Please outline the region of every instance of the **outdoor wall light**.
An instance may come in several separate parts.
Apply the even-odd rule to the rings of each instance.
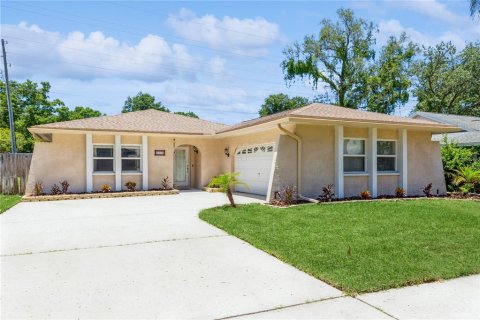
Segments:
[[[227,146],[224,150],[224,154],[228,157],[230,156],[229,148]]]

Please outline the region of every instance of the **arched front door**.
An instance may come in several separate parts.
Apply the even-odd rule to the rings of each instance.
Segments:
[[[178,188],[186,188],[190,187],[190,176],[189,172],[190,164],[190,160],[189,147],[177,147],[174,152],[174,186]]]

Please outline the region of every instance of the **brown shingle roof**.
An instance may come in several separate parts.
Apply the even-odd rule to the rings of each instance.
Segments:
[[[151,109],[111,116],[106,116],[33,126],[32,129],[53,129],[95,131],[104,131],[183,134],[190,134],[205,135],[228,132],[261,124],[285,118],[309,118],[323,120],[334,120],[363,122],[425,126],[439,128],[452,128],[456,126],[450,126],[427,120],[409,118],[364,111],[318,103],[314,103],[303,107],[278,113],[263,117],[246,121],[230,126],[194,118]]]
[[[193,134],[213,134],[217,131],[229,127],[226,125],[176,114],[151,109],[147,110],[120,114],[112,116],[106,116],[61,122],[39,125],[32,127],[35,128],[77,130],[108,131],[135,132],[160,133]]]
[[[380,113],[363,111],[354,109],[318,103],[315,103],[299,108],[282,112],[267,116],[242,122],[238,124],[221,129],[217,133],[227,132],[256,125],[287,117],[296,118],[309,118],[329,120],[340,120],[366,122],[378,122],[394,124],[419,125],[426,125],[434,127],[445,127],[445,125],[441,125],[437,122],[390,115]]]

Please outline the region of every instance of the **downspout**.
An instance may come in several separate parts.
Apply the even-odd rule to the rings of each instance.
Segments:
[[[302,184],[302,180],[301,176],[302,170],[302,157],[301,159],[302,151],[302,142],[301,138],[297,135],[287,130],[280,125],[282,124],[277,124],[279,130],[286,134],[288,136],[297,141],[297,189],[298,197],[305,200],[312,202],[319,202],[315,200],[305,197],[301,194],[302,192],[301,188]]]

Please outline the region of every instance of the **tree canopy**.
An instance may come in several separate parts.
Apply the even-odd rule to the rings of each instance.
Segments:
[[[259,110],[259,114],[261,117],[273,114],[279,112],[293,109],[304,106],[310,103],[307,98],[297,96],[290,98],[288,95],[281,93],[278,94],[273,94],[267,97]]]
[[[395,109],[404,105],[409,101],[409,90],[411,86],[411,66],[418,47],[411,42],[407,42],[407,38],[404,33],[398,38],[394,37],[390,37],[386,45],[381,49],[378,59],[369,67],[369,71],[366,77],[366,91],[365,106],[368,111],[372,111],[389,114],[393,113]]]
[[[169,109],[164,106],[160,101],[155,101],[155,96],[139,91],[136,96],[132,97],[128,96],[123,106],[122,113],[151,109],[153,109],[161,111],[170,112]]]
[[[30,80],[24,82],[10,81],[11,97],[15,128],[18,152],[31,152],[33,149],[34,141],[32,136],[28,129],[30,126],[60,121],[64,121],[99,116],[103,114],[88,107],[76,107],[72,110],[67,107],[64,102],[59,99],[51,99],[49,96],[51,85],[47,82],[36,83]],[[10,151],[10,142],[8,112],[7,106],[5,82],[0,80],[0,152],[6,152]]]
[[[413,94],[417,99],[416,110],[422,111],[466,115],[480,116],[480,42],[468,44],[459,54],[454,44],[442,42],[432,47],[423,47],[423,57],[416,62],[414,66],[414,75],[415,79],[413,87]]]
[[[470,15],[473,17],[478,16],[476,17],[480,17],[480,0],[470,0]]]
[[[375,53],[373,46],[375,42],[373,35],[377,28],[371,23],[356,17],[351,9],[338,9],[338,22],[333,22],[329,19],[323,19],[318,37],[311,35],[305,37],[303,43],[296,42],[284,50],[285,59],[282,63],[285,81],[289,84],[298,77],[302,79],[308,78],[311,82],[313,88],[317,90],[319,82],[324,84],[327,91],[323,98],[328,102],[333,102],[341,106],[357,108],[365,98],[367,69],[368,62],[374,59]]]
[[[453,44],[443,42],[432,47],[425,47],[421,49],[403,34],[398,37],[390,37],[384,46],[377,50],[375,34],[379,31],[372,23],[356,17],[351,9],[339,9],[337,22],[326,19],[322,20],[318,36],[308,35],[301,43],[297,42],[284,50],[285,60],[281,63],[285,80],[288,86],[298,79],[308,79],[313,89],[318,90],[319,85],[324,86],[316,100],[346,107],[390,114],[410,101],[410,95],[414,95],[416,99],[415,110],[480,116],[480,42],[468,43],[459,54]],[[472,0],[472,14],[480,9],[480,1]]]
[[[197,114],[191,111],[186,112],[178,111],[173,113],[176,114],[177,114],[186,116],[194,118],[197,118],[198,120],[199,116]]]

